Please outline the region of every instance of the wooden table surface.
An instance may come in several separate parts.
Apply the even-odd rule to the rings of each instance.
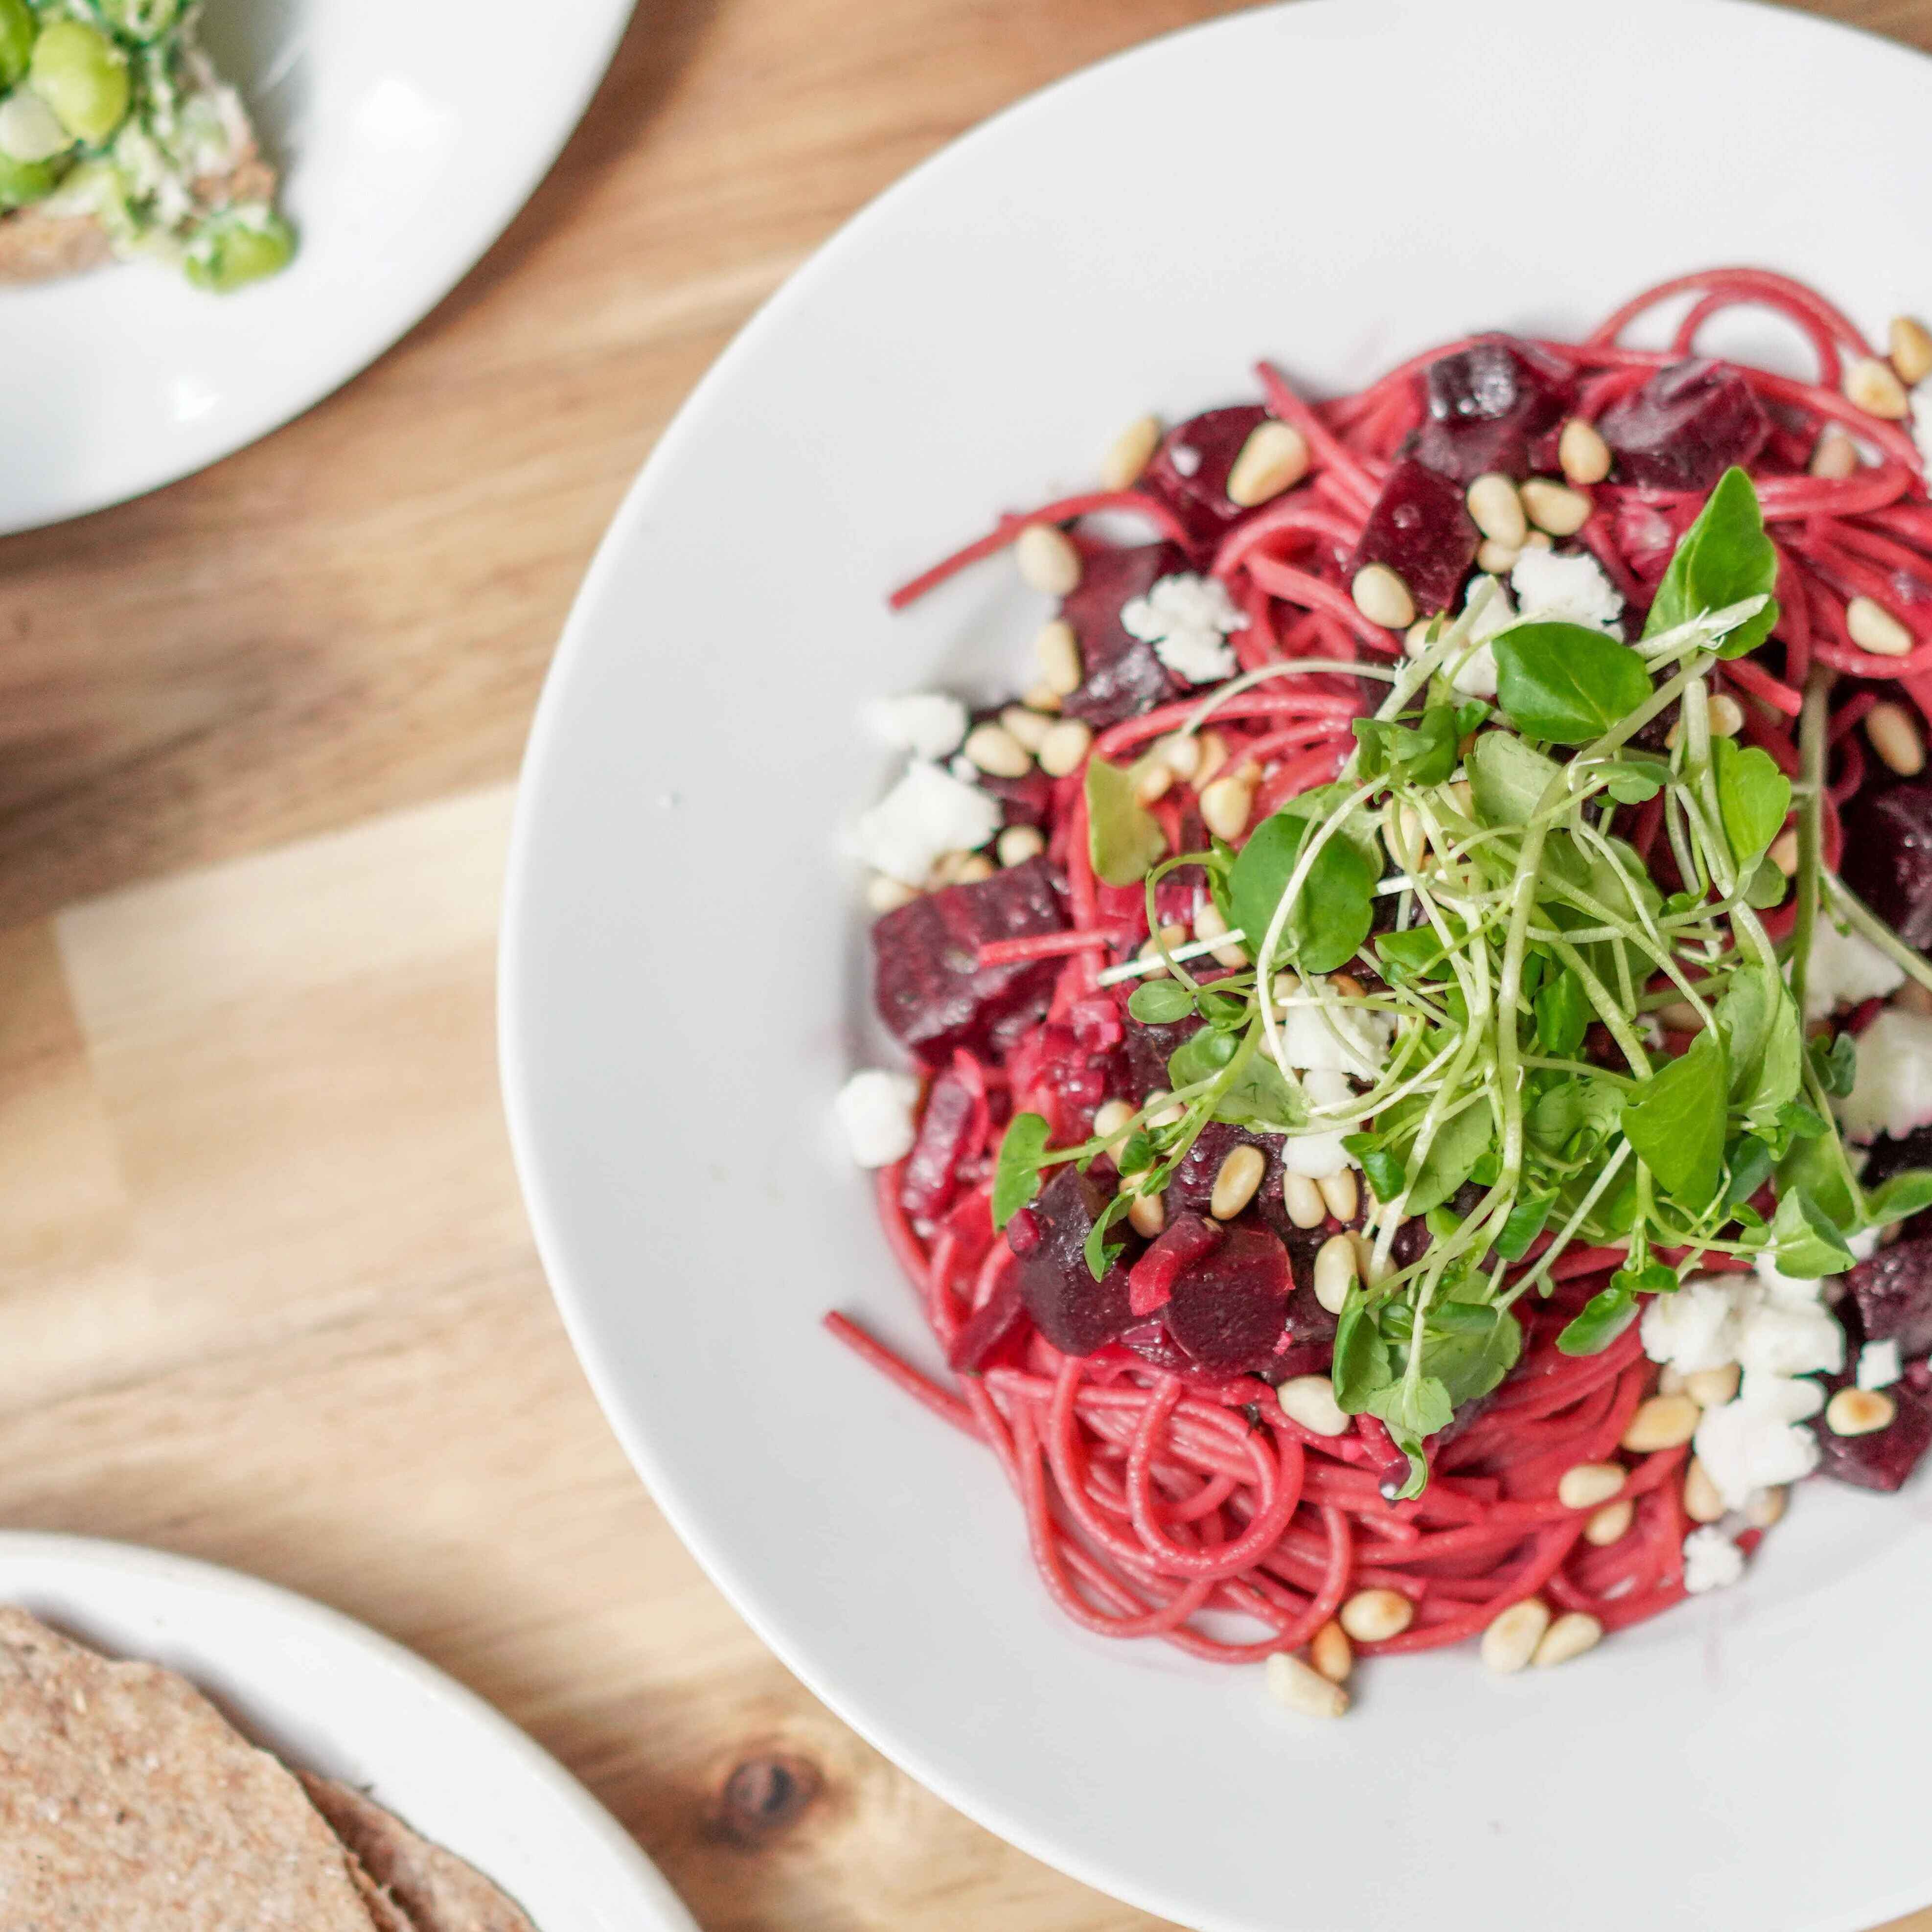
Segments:
[[[500,1124],[492,1021],[494,923],[514,772],[538,684],[580,574],[625,486],[680,402],[747,314],[841,219],[938,145],[1018,95],[1110,51],[1226,9],[1207,0],[640,0],[638,17],[566,157],[502,243],[400,348],[310,416],[210,471],[140,502],[0,546],[0,1522],[133,1539],[251,1570],[366,1619],[476,1687],[574,1768],[656,1858],[709,1932],[898,1932],[993,1924],[1018,1932],[1126,1932],[1156,1924],[1010,1850],[924,1792],[847,1731],[771,1659],[686,1556],[618,1453],[568,1348],[531,1247]],[[1820,9],[1932,48],[1932,0],[1838,0]]]

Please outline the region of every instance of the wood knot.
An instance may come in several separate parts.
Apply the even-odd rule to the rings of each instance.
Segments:
[[[744,1845],[764,1844],[793,1826],[819,1794],[824,1781],[818,1768],[808,1760],[787,1753],[764,1753],[742,1760],[726,1774],[714,1807],[712,1824],[721,1835]]]

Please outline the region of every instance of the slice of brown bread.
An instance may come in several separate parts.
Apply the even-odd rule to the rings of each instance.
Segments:
[[[360,1864],[405,1912],[415,1932],[536,1932],[532,1922],[500,1889],[455,1855],[418,1835],[366,1794],[339,1783],[302,1772],[302,1782],[314,1804]]]
[[[198,1691],[177,1674],[148,1664],[111,1661],[48,1629],[21,1610],[0,1606],[0,1924],[51,1932],[234,1932],[240,1926],[280,1932],[395,1932],[367,1905],[350,1856],[280,1762],[248,1743]]]

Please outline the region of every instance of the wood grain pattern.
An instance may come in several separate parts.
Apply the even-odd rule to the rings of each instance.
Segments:
[[[658,1858],[710,1932],[914,1932],[994,1923],[1016,1932],[1142,1932],[1156,1922],[1064,1880],[977,1830],[884,1763],[790,1680],[702,1579],[628,1472],[587,1393],[546,1294],[518,1203],[498,1109],[492,1042],[493,936],[512,781],[539,680],[581,570],[629,477],[688,388],[747,314],[846,214],[945,140],[1021,93],[1117,48],[1228,8],[1200,0],[642,0],[640,17],[565,160],[490,257],[409,340],[341,394],[259,446],[147,500],[0,545],[0,1522],[134,1538],[247,1568],[366,1618],[476,1686],[575,1768]],[[1843,0],[1820,10],[1932,46],[1932,0]]]

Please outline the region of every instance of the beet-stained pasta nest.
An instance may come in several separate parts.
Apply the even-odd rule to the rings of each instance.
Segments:
[[[901,781],[862,820],[880,1014],[917,1070],[855,1075],[838,1106],[950,1376],[943,1385],[835,1313],[832,1330],[933,1412],[991,1450],[1018,1499],[1042,1583],[1077,1624],[1228,1664],[1268,1660],[1270,1684],[1295,1708],[1338,1714],[1355,1655],[1480,1642],[1492,1669],[1559,1663],[1692,1594],[1733,1582],[1804,1476],[1899,1489],[1932,1433],[1932,800],[1922,719],[1932,708],[1932,507],[1914,428],[1932,336],[1901,317],[1882,357],[1820,295],[1768,272],[1730,268],[1648,290],[1576,344],[1480,334],[1418,356],[1356,395],[1312,401],[1264,363],[1256,400],[1124,431],[1094,492],[1015,515],[895,593],[901,606],[1002,550],[1045,597],[1036,682],[1004,706],[925,692],[882,701],[878,720],[911,754]],[[1705,325],[1738,304],[1774,310],[1816,352],[1810,382],[1698,355]],[[1623,346],[1630,326],[1668,302],[1682,316],[1666,350]]]

